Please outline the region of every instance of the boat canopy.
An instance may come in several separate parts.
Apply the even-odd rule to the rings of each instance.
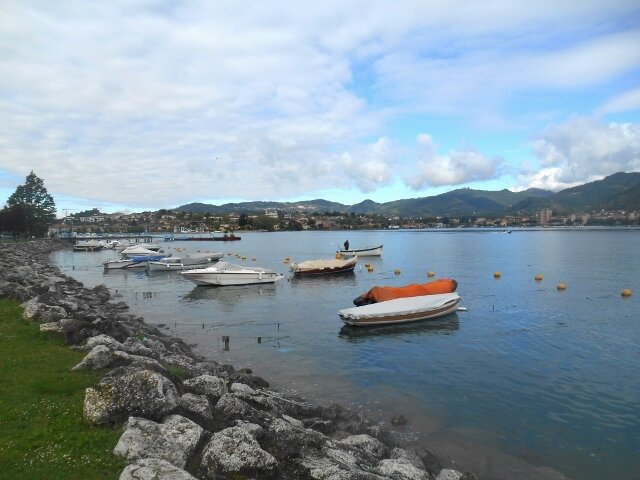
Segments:
[[[449,278],[443,278],[422,284],[411,284],[399,287],[387,286],[376,286],[372,288],[367,292],[354,299],[353,303],[357,306],[365,305],[387,301],[400,298],[423,296],[424,295],[442,294],[455,292],[458,283],[454,280]]]
[[[309,260],[297,263],[293,263],[290,267],[293,272],[303,272],[317,270],[332,270],[345,268],[355,264],[357,260],[356,258],[344,260],[340,259],[325,259]]]
[[[337,314],[344,320],[348,322],[368,319],[372,320],[389,317],[397,317],[398,323],[402,322],[404,317],[409,317],[418,314],[427,314],[449,306],[457,305],[460,299],[459,295],[455,293],[424,295],[416,297],[406,298],[399,298],[385,302],[340,310]],[[392,318],[388,323],[394,323]]]

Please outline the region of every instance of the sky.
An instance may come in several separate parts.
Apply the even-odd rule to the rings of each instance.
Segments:
[[[619,171],[640,171],[640,4],[637,0],[439,1],[301,1],[144,0],[74,1],[0,0],[0,206],[32,170],[41,178],[61,213],[97,208],[104,212],[155,210],[194,202],[219,203],[260,200],[293,201],[321,198],[352,205],[368,198],[378,202],[429,196],[464,187],[488,190],[539,188],[557,190],[599,179]]]

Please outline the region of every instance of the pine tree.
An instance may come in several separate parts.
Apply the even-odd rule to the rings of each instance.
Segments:
[[[18,206],[23,207],[26,215],[26,232],[30,236],[42,236],[46,234],[47,229],[55,220],[56,207],[53,199],[44,186],[44,182],[32,171],[26,178],[25,184],[17,187],[15,192],[11,195],[7,201],[7,207],[12,208]]]

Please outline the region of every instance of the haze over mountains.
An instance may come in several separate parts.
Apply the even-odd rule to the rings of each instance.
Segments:
[[[354,205],[346,205],[321,199],[295,202],[280,202],[258,201],[215,205],[199,203],[192,203],[180,206],[173,210],[217,214],[226,214],[234,212],[262,212],[266,209],[277,209],[287,211],[334,212],[406,217],[451,216],[524,214],[530,214],[541,208],[552,208],[559,212],[585,212],[597,209],[614,210],[640,210],[640,172],[627,173],[619,172],[599,180],[556,192],[538,189],[529,189],[518,193],[506,189],[498,191],[487,191],[464,188],[433,196],[399,200],[383,203],[366,200]]]

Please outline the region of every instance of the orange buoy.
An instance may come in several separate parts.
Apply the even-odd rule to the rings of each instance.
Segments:
[[[394,272],[395,275],[399,275],[401,272],[401,270],[399,269],[395,269]]]
[[[501,277],[501,273],[499,271],[495,271],[493,274],[493,277],[497,279],[499,279]]]
[[[537,281],[541,281],[543,280],[543,276],[539,273],[535,275],[534,280]]]
[[[563,283],[558,283],[557,288],[557,290],[561,291],[566,289],[566,285]]]
[[[625,297],[629,297],[633,294],[632,293],[630,289],[623,289],[621,292],[621,296]]]
[[[429,271],[427,274],[428,277],[434,277],[435,275],[436,274],[432,271]]]

